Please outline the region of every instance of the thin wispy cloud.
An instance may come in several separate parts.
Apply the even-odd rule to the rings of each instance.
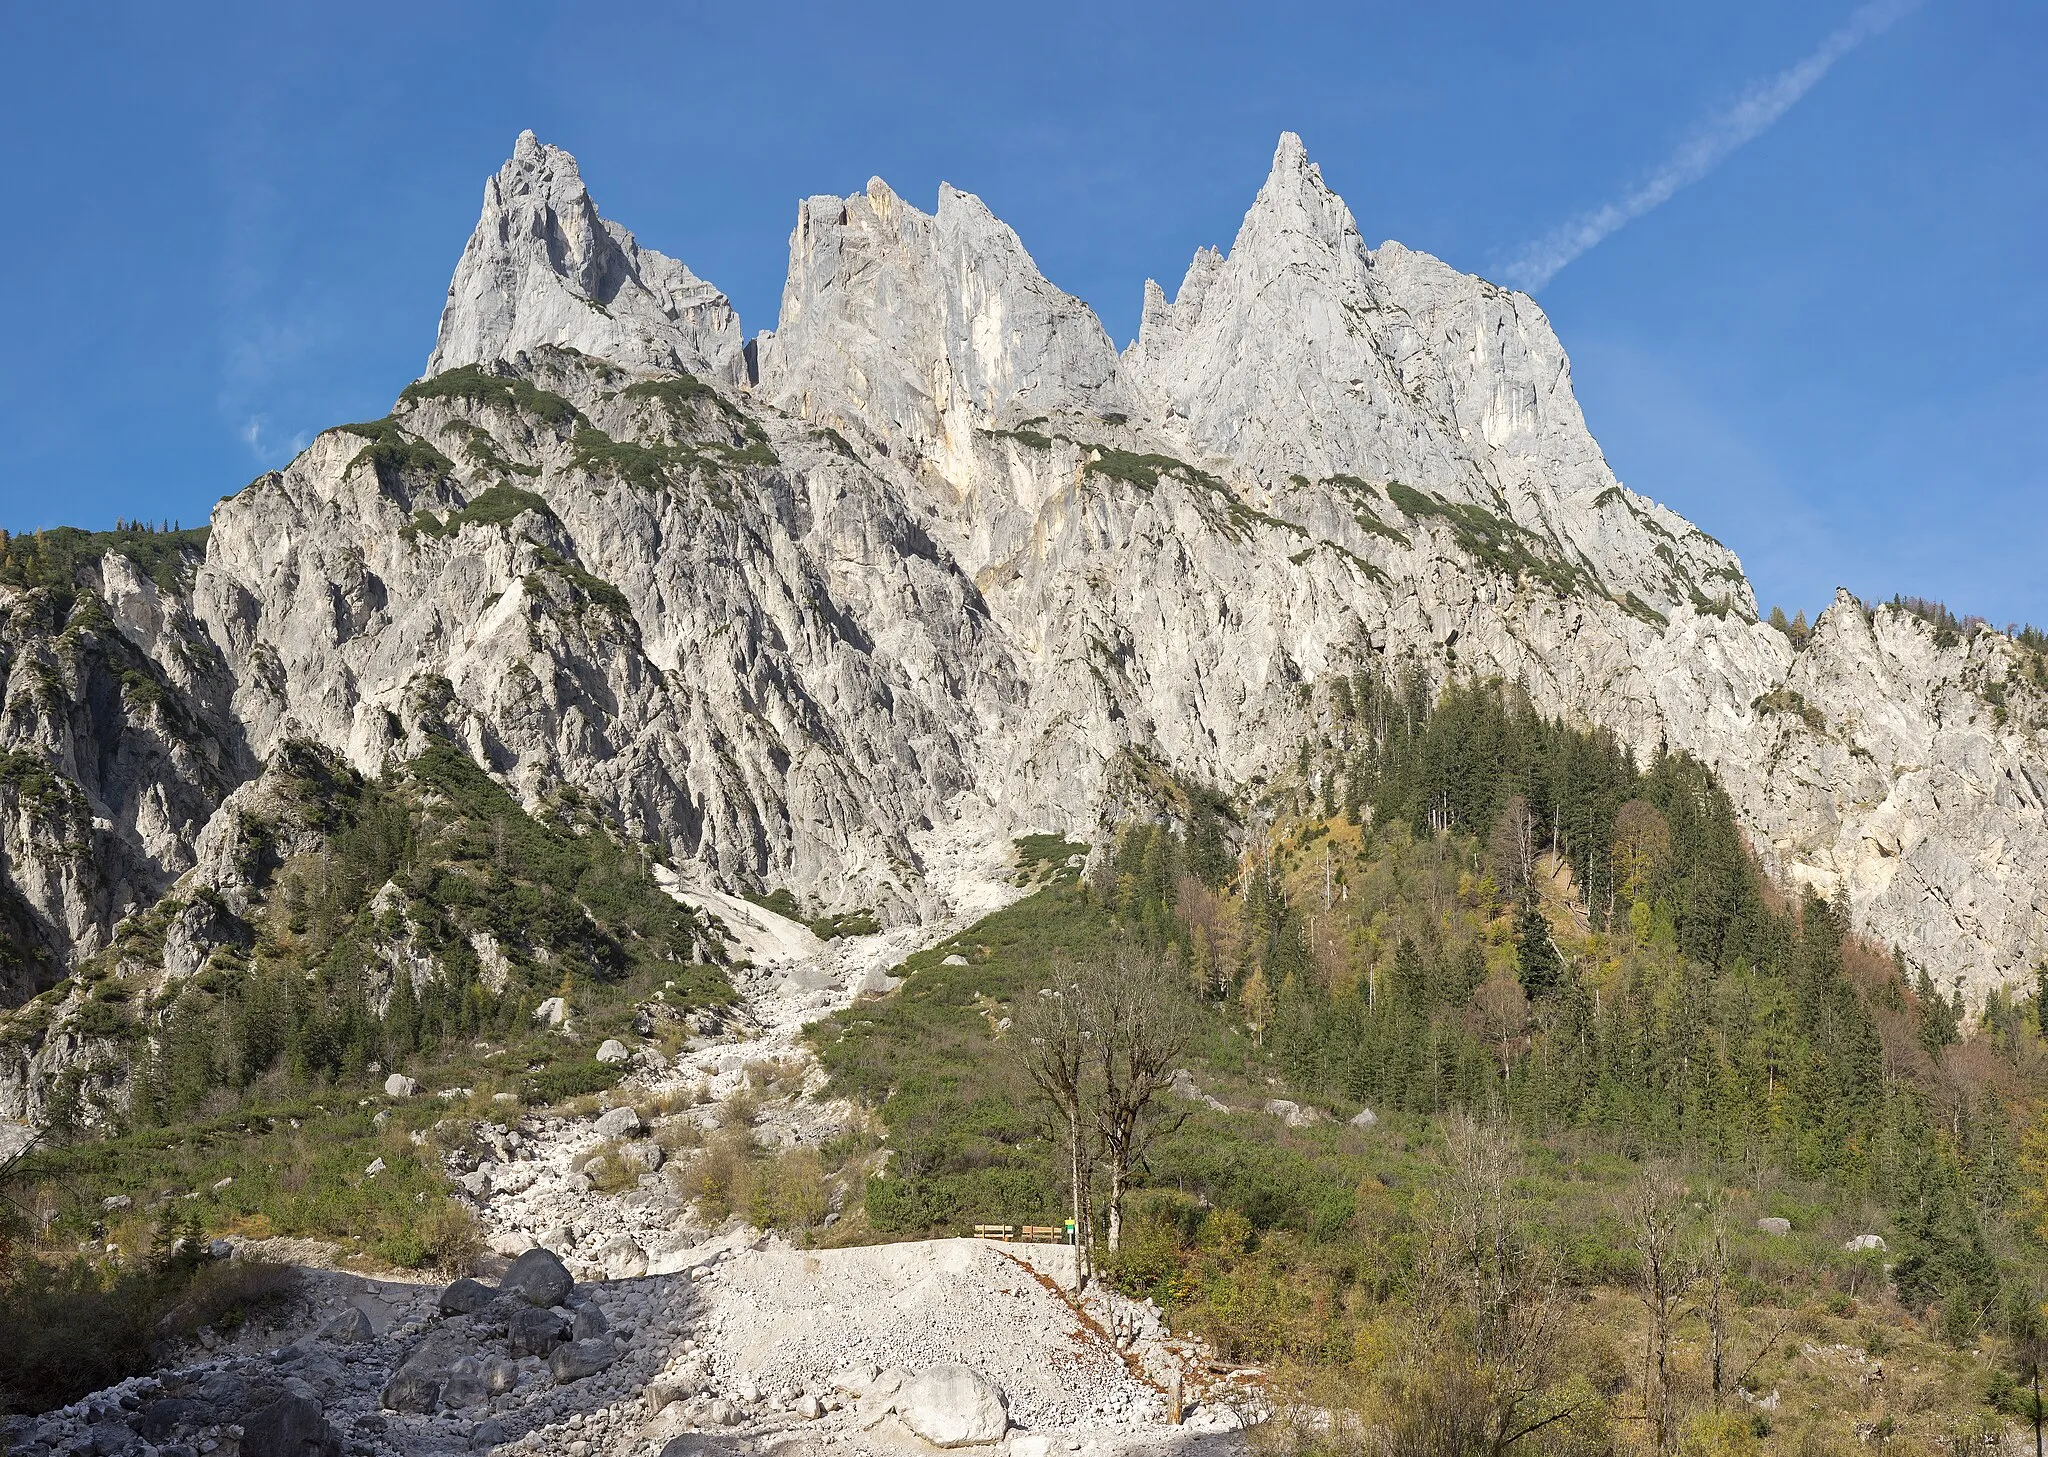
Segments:
[[[261,413],[247,418],[237,433],[255,457],[264,464],[274,464],[281,458],[293,457],[305,449],[311,438],[306,431],[295,432],[286,440],[277,440],[269,433],[269,417]]]
[[[1576,218],[1525,248],[1503,272],[1513,286],[1532,292],[1545,286],[1558,272],[1626,224],[1656,208],[1685,187],[1704,178],[1735,151],[1765,132],[1814,87],[1839,60],[1919,7],[1923,0],[1869,0],[1810,54],[1785,71],[1753,87],[1730,106],[1697,128],[1646,180],[1624,196]]]

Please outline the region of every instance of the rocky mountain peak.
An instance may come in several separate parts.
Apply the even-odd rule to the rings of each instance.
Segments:
[[[409,386],[385,419],[336,429],[217,507],[203,546],[150,571],[120,555],[0,591],[0,913],[0,954],[37,968],[0,998],[46,984],[185,874],[210,874],[253,768],[303,738],[364,774],[451,745],[530,802],[572,785],[629,836],[665,844],[689,886],[790,892],[831,914],[870,910],[890,924],[939,913],[954,868],[1046,829],[1098,843],[1122,816],[1154,813],[1158,774],[1225,789],[1342,784],[1361,730],[1344,706],[1357,682],[1499,680],[1524,687],[1540,712],[1607,729],[1645,761],[1663,745],[1709,764],[1773,872],[1847,901],[1861,927],[1980,991],[2026,973],[2048,944],[2048,776],[2048,672],[2028,645],[1841,598],[1801,645],[1762,623],[1734,555],[1613,477],[1576,406],[1566,354],[1534,301],[1393,243],[1371,251],[1296,139],[1286,137],[1228,252],[1198,250],[1173,298],[1149,285],[1141,336],[1120,359],[1092,310],[1045,278],[1016,234],[973,194],[943,185],[926,213],[882,183],[799,205],[777,333],[762,336],[753,390],[741,389],[739,323],[718,291],[600,215],[572,157],[525,134],[494,178],[456,276],[432,368],[492,363]],[[164,974],[204,964],[202,905],[188,901]],[[19,1091],[54,1073],[0,1069],[0,1114]]]
[[[738,381],[742,374],[740,321],[724,295],[677,260],[640,246],[630,232],[600,216],[571,153],[539,141],[530,129],[519,134],[512,156],[486,184],[482,211],[451,284],[428,374],[517,355],[542,345],[566,346],[625,364]]]
[[[1318,166],[1310,160],[1301,138],[1291,131],[1281,134],[1269,173],[1245,219],[1233,252],[1248,244],[1256,250],[1261,239],[1298,235],[1335,252],[1364,254],[1362,240],[1349,206],[1326,185]]]
[[[931,215],[906,203],[878,178],[861,194],[809,198],[799,209],[777,330],[762,339],[759,389],[769,400],[815,423],[869,434],[911,461],[947,461],[967,446],[975,429],[1009,417],[1068,408],[1096,408],[1120,399],[1116,351],[1092,310],[1045,279],[1015,233],[972,194],[943,184]]]
[[[1174,302],[1151,290],[1139,338],[1124,358],[1124,380],[1134,400],[1190,453],[1234,459],[1269,482],[1348,476],[1403,485],[1500,520],[1529,547],[1618,601],[1631,595],[1660,611],[1721,602],[1753,614],[1753,604],[1735,558],[1673,515],[1625,490],[1608,469],[1571,392],[1569,361],[1536,303],[1396,244],[1369,252],[1347,205],[1326,184],[1297,136],[1288,133],[1226,256],[1199,251]]]

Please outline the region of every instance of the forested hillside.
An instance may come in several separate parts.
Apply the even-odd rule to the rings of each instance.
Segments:
[[[1786,894],[1763,878],[1712,775],[1683,755],[1638,766],[1609,738],[1542,720],[1519,695],[1493,686],[1455,689],[1434,702],[1420,683],[1362,677],[1342,685],[1327,740],[1303,748],[1295,781],[1245,810],[1159,778],[1159,815],[1128,827],[1085,880],[1053,870],[1073,846],[1037,845],[1042,889],[922,958],[895,1000],[849,1009],[818,1036],[836,1086],[879,1105],[894,1157],[867,1190],[866,1216],[882,1231],[1056,1219],[1066,1195],[1058,1132],[1037,1100],[1013,1034],[1023,1005],[1075,964],[1133,942],[1167,955],[1203,1015],[1144,1169],[1129,1232],[1106,1268],[1241,1359],[1269,1363],[1373,1421],[1419,1402],[1475,1403],[1506,1426],[1559,1414],[1530,1440],[1580,1451],[1658,1431],[1649,1445],[1753,1446],[1770,1436],[1832,1441],[1884,1420],[1933,1434],[2023,1411],[1999,1354],[2023,1348],[2041,1308],[2043,1139],[2036,1127],[2045,1048],[2035,1003],[1998,998],[1977,1018],[1921,969],[1854,935],[1840,906]],[[1910,1403],[1867,1380],[1900,1342],[1940,1368]],[[1668,1288],[1645,1294],[1646,1242],[1660,1242]],[[1857,1353],[1830,1377],[1820,1349]],[[1634,1359],[1661,1342],[1664,1375]],[[1413,1342],[1426,1334],[1438,1353],[1418,1365]],[[1776,1384],[1797,1400],[1756,1406]]]

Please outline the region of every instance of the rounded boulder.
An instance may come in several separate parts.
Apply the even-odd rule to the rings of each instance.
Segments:
[[[945,1448],[990,1444],[1001,1440],[1009,1426],[1005,1396],[991,1381],[971,1368],[955,1363],[941,1363],[922,1370],[896,1394],[896,1411],[913,1432],[935,1446]]]
[[[454,1282],[443,1290],[439,1298],[439,1308],[443,1314],[473,1314],[491,1303],[498,1293],[475,1279],[464,1277]]]
[[[507,1269],[500,1283],[502,1290],[518,1295],[534,1307],[551,1307],[561,1304],[573,1288],[574,1280],[559,1257],[546,1248],[536,1246],[517,1257]]]
[[[548,1358],[549,1371],[557,1384],[566,1384],[592,1375],[607,1368],[618,1359],[618,1349],[607,1339],[580,1339],[557,1347]]]

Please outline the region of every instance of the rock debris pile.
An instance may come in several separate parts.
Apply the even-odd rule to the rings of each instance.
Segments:
[[[495,1276],[427,1286],[308,1269],[304,1292],[267,1328],[218,1337],[197,1357],[9,1429],[11,1451],[33,1457],[342,1457],[503,1451],[585,1457],[669,1457],[775,1451],[861,1454],[1006,1447],[1016,1457],[1083,1451],[1181,1451],[1238,1440],[1221,1403],[1201,1404],[1199,1351],[1168,1337],[1155,1311],[1096,1287],[1077,1307],[1068,1250],[957,1239],[807,1251],[737,1223],[708,1228],[653,1165],[623,1187],[589,1178],[593,1150],[622,1159],[672,1119],[707,1119],[766,1064],[787,1072],[760,1108],[757,1136],[786,1144],[821,1141],[844,1124],[847,1106],[817,1099],[805,1023],[888,983],[884,973],[927,936],[947,935],[1016,894],[976,846],[950,848],[952,914],[936,928],[821,943],[773,913],[694,896],[733,920],[747,1002],[718,1036],[699,1039],[672,1062],[644,1044],[617,1043],[633,1066],[616,1105],[582,1118],[543,1113],[479,1126],[473,1149],[449,1154],[451,1174],[498,1249]],[[1177,1374],[1195,1395],[1188,1425],[1167,1426],[1164,1390]],[[220,1241],[222,1258],[278,1251],[282,1242]],[[635,1106],[671,1107],[648,1121]]]

